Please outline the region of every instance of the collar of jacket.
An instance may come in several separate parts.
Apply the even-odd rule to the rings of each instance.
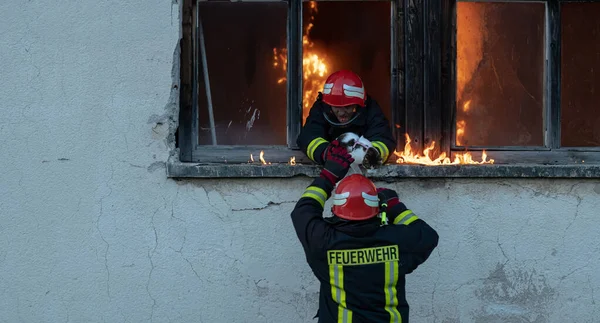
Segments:
[[[332,225],[336,230],[355,237],[362,237],[371,235],[380,228],[381,221],[379,217],[374,217],[370,219],[362,221],[350,221],[344,220],[334,215],[328,218],[324,218],[326,222]]]

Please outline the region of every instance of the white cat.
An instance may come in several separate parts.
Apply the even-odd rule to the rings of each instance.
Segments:
[[[341,146],[345,147],[355,160],[350,167],[355,173],[362,174],[362,171],[360,167],[363,163],[364,158],[368,149],[373,147],[370,141],[364,137],[351,132],[347,132],[339,136],[337,139],[340,142]]]

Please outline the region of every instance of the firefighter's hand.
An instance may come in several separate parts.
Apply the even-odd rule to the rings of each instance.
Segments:
[[[348,153],[346,148],[339,145],[339,143],[336,139],[327,150],[327,155],[325,164],[323,169],[320,174],[320,176],[330,181],[334,185],[345,176],[348,172],[350,165],[354,162],[354,158]]]
[[[341,144],[339,140],[337,139],[335,139],[335,140],[329,143],[322,153],[323,166],[327,161],[328,159],[329,158],[331,149],[335,147],[336,146],[340,146]]]
[[[382,160],[381,156],[379,152],[376,148],[372,147],[371,147],[369,148],[368,148],[362,163],[365,168],[369,168],[382,165]]]
[[[322,153],[321,157],[323,162],[323,166],[326,162],[328,157],[329,152],[333,145],[333,143],[329,143]]]
[[[377,189],[379,200],[379,204],[380,208],[388,208],[388,209],[399,203],[400,201],[397,193],[393,190],[385,188],[379,188]]]

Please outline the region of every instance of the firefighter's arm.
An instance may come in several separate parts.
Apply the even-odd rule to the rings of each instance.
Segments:
[[[307,254],[312,250],[317,250],[323,245],[320,242],[324,240],[328,225],[323,219],[322,214],[323,214],[325,201],[329,199],[333,186],[325,178],[319,177],[314,180],[304,191],[301,197],[295,206],[291,214],[292,222],[298,238]]]
[[[405,210],[411,213],[409,216],[414,217],[414,220],[409,223],[411,224],[400,224],[395,226],[394,229],[399,237],[399,248],[400,254],[404,254],[404,260],[403,260],[405,272],[410,273],[427,260],[433,251],[438,246],[439,237],[436,231],[423,220],[418,218],[409,210]]]
[[[420,254],[424,257],[421,262],[425,260],[437,245],[439,237],[436,231],[432,228],[424,221],[420,219],[412,210],[408,209],[404,203],[400,201],[396,192],[390,189],[381,188],[377,190],[380,201],[380,206],[383,216],[387,217],[388,224],[393,225],[392,229],[397,232],[398,242],[401,252],[406,252]]]
[[[379,156],[375,156],[380,159],[381,163],[385,163],[389,159],[390,155],[396,148],[396,141],[393,135],[389,122],[378,103],[370,97],[367,102],[368,109],[367,110],[367,130],[363,136],[372,142],[371,143],[376,149]]]
[[[436,231],[424,221],[414,214],[414,212],[406,207],[404,203],[399,202],[389,209],[388,213],[390,217],[390,229],[394,231],[394,235],[397,239],[399,251],[402,256],[403,268],[406,274],[413,272],[417,267],[427,260],[438,244],[439,237]]]
[[[305,190],[291,214],[292,221],[297,235],[307,253],[322,248],[322,242],[326,239],[328,227],[322,217],[325,202],[330,196],[335,184],[347,174],[350,165],[354,160],[347,152],[345,148],[340,146],[335,140],[332,144],[332,148],[328,150],[327,161],[319,177],[314,180]]]
[[[297,139],[297,143],[299,147],[307,156],[310,159],[314,162],[320,165],[324,165],[323,153],[329,145],[329,141],[327,139],[327,122],[323,116],[320,95],[311,108],[304,125],[301,129],[300,133]]]

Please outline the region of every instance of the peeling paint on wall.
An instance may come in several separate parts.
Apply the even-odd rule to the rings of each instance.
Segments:
[[[165,112],[161,115],[153,114],[148,118],[147,124],[151,125],[151,130],[152,138],[156,140],[162,140],[169,151],[171,156],[177,156],[178,153],[175,146],[176,142],[175,134],[177,130],[178,124],[180,88],[180,83],[179,79],[180,73],[180,47],[178,42],[175,48],[173,55],[173,65],[171,73],[171,77],[173,81],[170,88],[170,95],[167,103],[164,108]]]
[[[483,282],[483,286],[476,291],[476,295],[484,304],[474,316],[475,323],[520,323],[524,322],[539,323],[548,323],[548,306],[556,296],[555,290],[549,285],[545,276],[538,273],[535,269],[523,268],[510,269],[509,265],[499,262]]]

